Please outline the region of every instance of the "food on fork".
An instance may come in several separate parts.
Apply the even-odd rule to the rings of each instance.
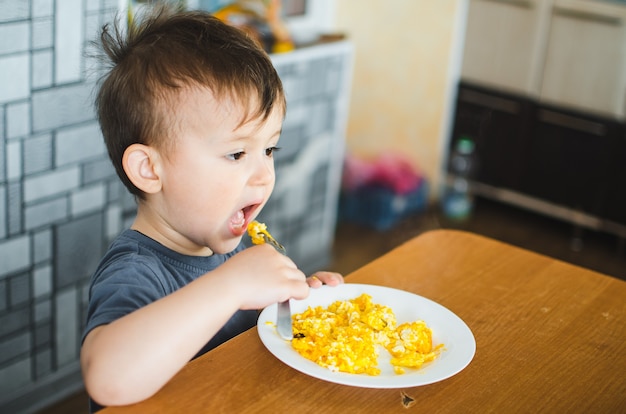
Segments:
[[[286,255],[286,251],[284,247],[274,239],[272,235],[268,232],[265,224],[254,221],[249,224],[247,229],[248,233],[252,240],[253,244],[259,244],[268,243],[274,247],[278,251],[284,255]]]
[[[434,360],[439,354],[443,344],[432,347],[432,332],[425,322],[420,320],[397,325],[396,317],[390,307],[374,303],[371,296],[365,293],[354,299],[334,302],[326,308],[320,306],[310,307],[302,313],[293,315],[293,324],[294,338],[292,342],[293,348],[304,357],[329,370],[357,374],[379,375],[381,371],[378,367],[379,348],[384,347],[391,356],[390,362],[397,374],[405,374],[405,368],[419,369],[423,364]]]
[[[266,225],[257,221],[253,221],[249,223],[247,229],[248,235],[251,237],[252,243],[256,245],[260,244],[264,244],[266,241],[266,237],[269,239],[274,239],[268,231]]]

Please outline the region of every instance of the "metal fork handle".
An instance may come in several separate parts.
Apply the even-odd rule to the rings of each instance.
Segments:
[[[290,304],[289,300],[277,303],[277,331],[282,338],[289,341],[293,339],[292,322]],[[286,249],[272,237],[265,234],[263,234],[265,241],[274,247],[279,252],[284,255],[286,255]]]
[[[292,318],[290,304],[289,300],[277,303],[277,331],[282,338],[290,342],[293,338]]]
[[[264,239],[265,237],[266,243],[267,243],[271,244],[277,251],[284,255],[286,255],[286,249],[272,237],[265,234],[263,234]]]

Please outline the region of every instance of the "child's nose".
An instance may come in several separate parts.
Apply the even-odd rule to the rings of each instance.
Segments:
[[[273,160],[264,159],[259,161],[255,163],[254,170],[252,176],[252,180],[253,184],[258,185],[265,185],[271,183],[274,178],[274,167]]]

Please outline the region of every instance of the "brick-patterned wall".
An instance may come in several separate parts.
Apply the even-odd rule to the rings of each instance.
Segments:
[[[102,24],[113,19],[120,0],[0,0],[0,412],[30,411],[81,387],[78,359],[89,278],[110,240],[125,224],[125,217],[133,217],[134,202],[120,184],[109,162],[92,106],[96,68],[87,56],[91,41]]]
[[[0,412],[29,412],[60,399],[82,387],[79,363],[80,338],[85,317],[89,279],[108,244],[134,217],[135,202],[120,183],[108,159],[92,106],[97,68],[87,56],[94,37],[101,24],[112,21],[120,0],[0,0]],[[272,57],[286,89],[288,110],[280,145],[284,149],[276,155],[277,186],[262,216],[299,266],[309,272],[328,265],[334,232],[343,153],[353,49],[347,41],[300,50]]]

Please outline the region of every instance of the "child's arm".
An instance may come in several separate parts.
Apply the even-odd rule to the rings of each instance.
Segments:
[[[222,265],[172,294],[133,312],[109,324],[95,328],[86,337],[81,350],[81,362],[86,389],[93,399],[103,405],[122,405],[134,403],[152,396],[182,368],[221,328],[238,309],[260,309],[273,303],[293,298],[302,299],[308,295],[309,288],[302,273],[290,259],[278,253],[269,244],[249,248],[237,254]]]

